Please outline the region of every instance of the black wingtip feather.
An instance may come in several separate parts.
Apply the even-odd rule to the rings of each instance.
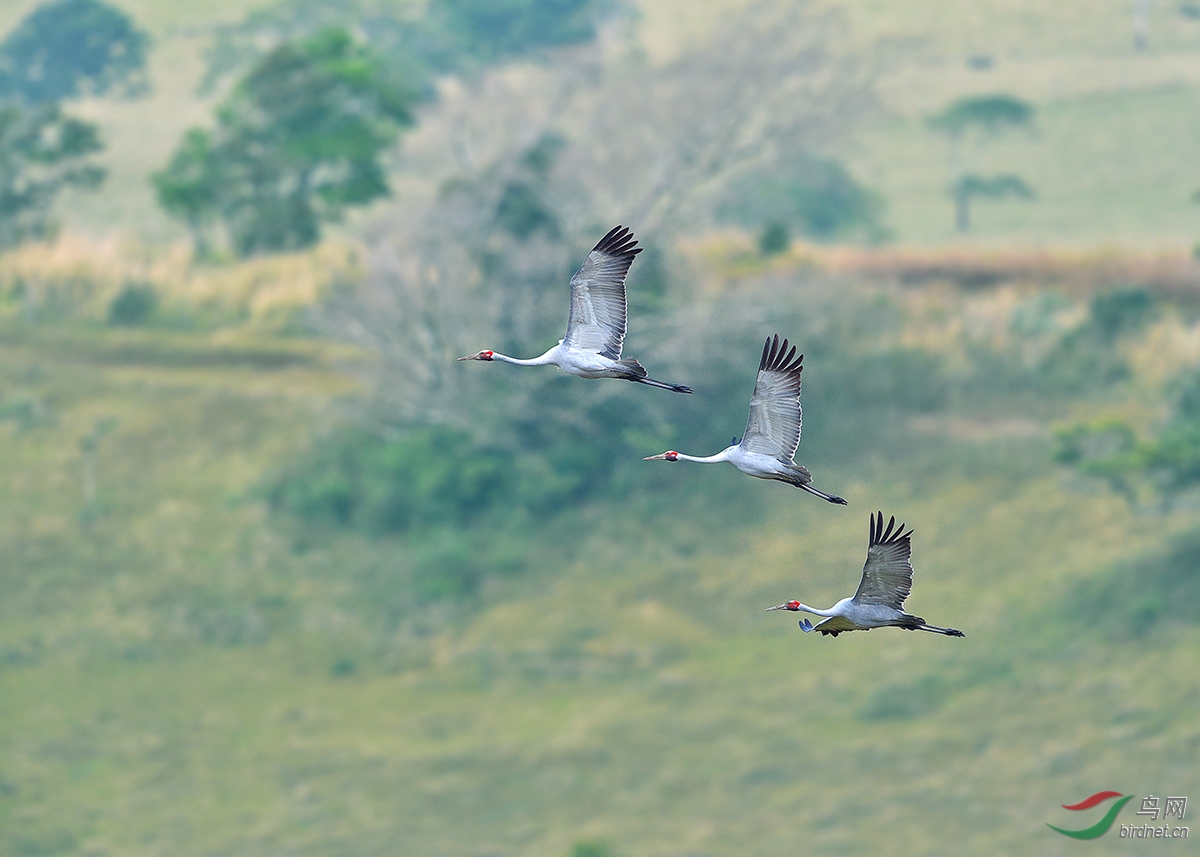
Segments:
[[[896,543],[912,537],[913,529],[905,530],[905,525],[902,521],[898,525],[893,514],[885,527],[881,511],[877,511],[870,516],[870,546]]]
[[[785,338],[781,344],[777,333],[772,337],[768,337],[764,345],[763,353],[760,359],[759,371],[774,371],[786,373],[798,372],[802,370],[803,353],[796,357],[797,346],[792,345],[789,352],[789,341]]]
[[[632,233],[628,228],[618,225],[609,231],[593,248],[593,252],[598,251],[613,256],[626,256],[631,258],[641,252],[643,248],[636,247],[637,242]]]

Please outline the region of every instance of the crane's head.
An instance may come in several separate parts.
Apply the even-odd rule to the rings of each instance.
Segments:
[[[494,352],[490,350],[484,350],[472,355],[470,355],[458,358],[458,361],[470,360],[493,361]]]
[[[646,457],[642,460],[664,460],[674,462],[678,460],[679,453],[673,450],[669,450],[661,454]]]
[[[773,607],[766,608],[767,611],[780,610],[787,610],[795,612],[800,609],[801,603],[795,599],[790,601]]]

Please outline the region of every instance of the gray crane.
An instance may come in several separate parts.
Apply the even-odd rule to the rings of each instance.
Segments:
[[[827,610],[813,608],[795,600],[766,609],[775,610],[803,611],[828,618],[814,627],[808,619],[799,620],[801,629],[807,633],[815,630],[835,637],[841,632],[892,626],[912,630],[920,630],[956,637],[966,636],[960,630],[929,625],[923,618],[903,612],[902,607],[911,590],[913,571],[910,560],[912,530],[905,532],[903,522],[897,528],[895,518],[891,517],[885,530],[881,511],[871,516],[868,554],[860,584],[854,596],[843,599]]]
[[[777,334],[767,338],[761,357],[754,391],[750,401],[748,422],[742,439],[734,438],[732,444],[720,453],[704,457],[694,457],[673,450],[647,457],[643,460],[688,461],[703,463],[729,462],[742,472],[754,477],[785,482],[834,504],[846,505],[846,499],[820,491],[812,485],[812,477],[809,470],[793,461],[801,436],[802,412],[800,401],[801,379],[803,355],[796,357],[796,347],[784,339],[781,345]]]
[[[662,382],[649,378],[647,371],[635,358],[621,358],[622,343],[626,333],[627,307],[625,280],[634,258],[641,251],[629,229],[619,225],[611,230],[596,244],[570,282],[570,310],[565,337],[539,357],[528,359],[514,358],[492,350],[484,350],[457,360],[499,361],[521,366],[556,365],[566,373],[589,379],[617,378],[681,393],[693,393],[690,387]]]

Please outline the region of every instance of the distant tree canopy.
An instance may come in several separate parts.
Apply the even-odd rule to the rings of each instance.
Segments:
[[[967,231],[970,227],[970,204],[974,198],[996,198],[1012,197],[1022,199],[1032,199],[1035,195],[1033,191],[1020,177],[1013,174],[1002,174],[990,176],[984,176],[973,173],[968,173],[961,176],[951,183],[949,193],[955,201],[956,225],[959,231]]]
[[[1137,498],[1137,483],[1148,481],[1165,499],[1200,486],[1200,370],[1193,370],[1180,380],[1171,412],[1155,436],[1140,438],[1134,428],[1123,422],[1115,420],[1078,424],[1059,431],[1056,440],[1055,458],[1060,462],[1074,467],[1083,473],[1103,479],[1132,502]]]
[[[1027,128],[1032,125],[1034,110],[1029,104],[1014,97],[1003,94],[959,98],[939,113],[928,119],[929,128],[958,142],[969,134],[978,135],[980,142],[989,141],[1007,130]],[[959,176],[951,182],[947,192],[954,202],[956,228],[960,231],[969,231],[971,224],[971,202],[977,198],[996,198],[1011,197],[1030,200],[1035,195],[1031,187],[1017,175],[1010,173],[983,175],[973,170],[963,170]]]
[[[218,221],[224,224],[234,250],[241,255],[306,247],[319,240],[321,222],[336,221],[348,207],[365,204],[389,193],[381,155],[412,122],[411,109],[417,96],[382,58],[367,46],[356,42],[344,29],[331,28],[300,41],[283,43],[260,60],[216,112],[216,126],[213,130],[190,129],[166,168],[152,176],[161,206],[190,227],[201,251],[207,246],[206,230]]]
[[[520,159],[518,172],[504,186],[495,209],[494,227],[520,241],[526,241],[539,232],[553,240],[561,239],[562,231],[558,216],[546,199],[546,191],[550,173],[561,149],[565,146],[565,141],[557,135],[550,134],[539,140]]]
[[[13,246],[27,239],[43,237],[53,229],[49,211],[60,190],[71,186],[89,188],[97,186],[103,179],[103,170],[88,160],[88,156],[99,151],[102,147],[97,129],[94,125],[64,115],[56,104],[29,106],[12,103],[0,106],[0,249]]]
[[[594,0],[431,0],[429,10],[431,16],[444,22],[445,28],[460,45],[463,52],[477,61],[485,63],[543,48],[583,43],[594,38],[598,3]]]
[[[208,68],[202,89],[211,89],[220,79],[245,69],[279,44],[307,37],[321,29],[336,26],[351,28],[402,70],[413,87],[431,95],[434,76],[475,68],[544,48],[583,43],[594,38],[597,19],[606,7],[601,0],[430,0],[422,17],[407,17],[397,12],[395,5],[379,0],[344,0],[334,5],[325,0],[288,0],[248,14],[242,22],[221,28],[206,54]]]
[[[84,94],[99,94],[122,89],[129,94],[136,94],[147,88],[143,69],[150,41],[148,36],[136,27],[126,14],[100,0],[55,0],[36,9],[0,42],[0,95],[34,104],[44,104]]]
[[[859,184],[839,161],[808,155],[799,155],[777,169],[757,171],[738,180],[717,207],[718,217],[752,229],[765,228],[769,225],[786,232],[794,231],[818,240],[828,240],[860,234],[873,239],[882,235],[883,202],[877,194]]]
[[[1073,424],[1056,432],[1055,459],[1087,475],[1102,479],[1134,504],[1147,486],[1166,501],[1186,491],[1200,490],[1200,365],[1186,371],[1173,382],[1169,412],[1156,431],[1148,434],[1121,420],[1112,418]],[[1087,322],[1079,329],[1076,339],[1091,340],[1091,352],[1097,356],[1087,358],[1088,372],[1094,376],[1103,371],[1102,355],[1116,353],[1119,341],[1144,329],[1158,314],[1159,308],[1153,293],[1139,287],[1123,287],[1092,296]],[[1075,347],[1077,353],[1088,354]]]
[[[930,127],[937,131],[953,136],[960,136],[971,129],[993,134],[1003,130],[1027,127],[1032,123],[1033,109],[1029,104],[1009,95],[995,94],[991,95],[965,97],[955,101],[942,111],[928,120]]]

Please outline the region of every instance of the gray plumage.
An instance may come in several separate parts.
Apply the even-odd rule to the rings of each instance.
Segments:
[[[923,618],[904,612],[902,608],[912,589],[911,540],[912,530],[905,531],[904,523],[898,525],[893,515],[885,526],[881,511],[870,518],[870,537],[867,557],[858,589],[853,597],[843,599],[828,610],[815,609],[795,600],[766,609],[775,610],[803,611],[828,618],[815,626],[807,619],[800,620],[800,628],[806,632],[817,630],[824,635],[836,636],[842,632],[892,626],[959,637],[965,636],[960,630],[928,625]]]

